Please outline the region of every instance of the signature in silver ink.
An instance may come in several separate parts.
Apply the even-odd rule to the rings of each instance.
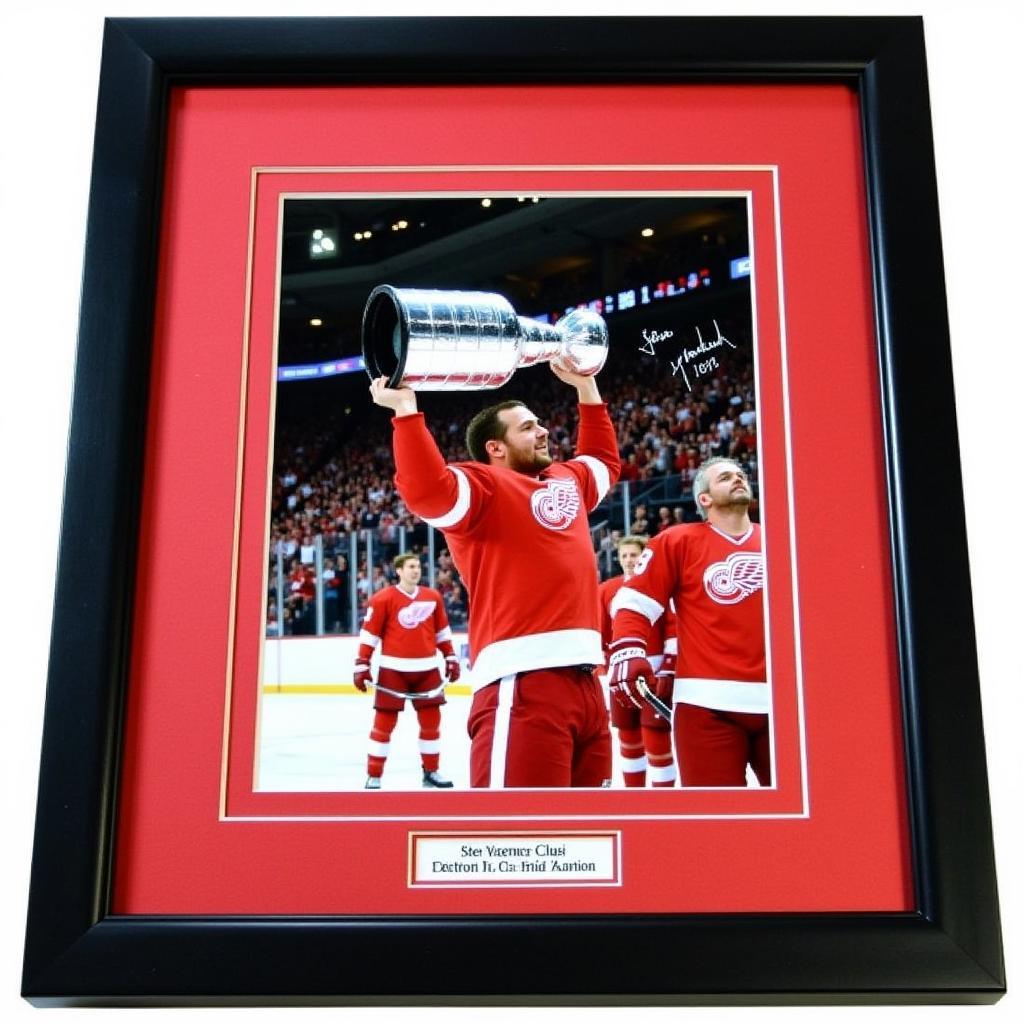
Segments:
[[[735,350],[737,346],[722,334],[717,321],[713,320],[716,336],[708,341],[703,340],[699,327],[695,327],[698,341],[696,348],[683,348],[679,358],[670,362],[673,377],[677,374],[681,375],[689,391],[693,389],[687,370],[687,366],[696,380],[719,367],[717,356],[707,354],[725,345]]]
[[[648,331],[645,329],[641,331],[644,341],[644,345],[637,350],[650,355],[655,355],[655,346],[661,342],[666,340],[674,336],[674,332],[670,330],[661,332],[657,331]]]

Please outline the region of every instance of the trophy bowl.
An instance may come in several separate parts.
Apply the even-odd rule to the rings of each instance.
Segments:
[[[575,309],[553,325],[517,315],[508,300],[500,294],[487,292],[398,288],[382,284],[372,290],[365,306],[362,323],[362,352],[369,378],[388,377],[388,387],[406,386],[414,390],[437,391],[494,389],[506,383],[517,369],[562,356],[576,373],[593,376],[604,366],[608,351],[608,332],[604,319],[588,309]]]

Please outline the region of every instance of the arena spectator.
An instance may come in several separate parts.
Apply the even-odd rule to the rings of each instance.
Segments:
[[[430,537],[425,523],[408,513],[394,491],[389,435],[375,419],[360,420],[357,432],[340,402],[325,408],[295,408],[281,422],[275,440],[275,463],[272,481],[267,629],[274,636],[280,621],[287,632],[315,631],[315,582],[292,578],[296,563],[312,571],[316,561],[316,538],[321,537],[325,576],[331,559],[337,584],[323,589],[337,595],[337,611],[325,609],[325,627],[349,631],[352,625],[351,584],[348,561],[352,534],[359,530],[358,549],[365,562],[365,539],[372,538],[374,563],[382,562],[402,550],[417,553],[423,558],[424,579],[438,578],[453,605],[448,614],[454,623],[468,597],[448,552],[442,547],[432,567],[426,562]],[[753,362],[748,359],[712,380],[691,380],[692,390],[675,390],[679,381],[653,383],[653,378],[627,364],[619,365],[607,394],[622,462],[621,478],[629,487],[630,532],[652,535],[665,527],[660,508],[667,507],[671,523],[694,517],[685,504],[699,463],[719,453],[737,460],[756,486],[758,469]],[[438,441],[446,461],[465,460],[464,433],[479,396],[455,392],[436,397],[444,402]],[[572,408],[539,374],[529,380],[530,400],[551,410],[548,421],[554,452],[572,450]],[[361,565],[356,567],[359,609],[387,579]],[[595,537],[597,563],[604,578],[613,570],[615,559],[606,558],[607,527]],[[619,505],[603,514],[603,520],[623,524],[622,487],[608,500]],[[276,595],[276,564],[279,554],[286,578],[284,597]],[[742,341],[742,328],[719,319],[724,334]],[[647,515],[651,502],[660,510],[655,520]],[[561,308],[556,303],[539,308]]]

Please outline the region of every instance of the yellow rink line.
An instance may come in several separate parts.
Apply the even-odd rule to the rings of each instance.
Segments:
[[[355,694],[367,697],[352,684],[265,684],[262,689],[263,694]],[[445,692],[446,696],[471,696],[471,690],[468,684],[454,684],[446,687]]]

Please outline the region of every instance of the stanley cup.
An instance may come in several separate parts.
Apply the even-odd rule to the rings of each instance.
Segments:
[[[364,311],[362,325],[362,349],[365,366],[371,379],[386,375],[390,387],[406,386],[414,390],[439,391],[496,389],[506,383],[517,369],[564,356],[575,372],[593,376],[603,367],[608,351],[608,331],[603,318],[588,310],[573,310],[554,326],[517,315],[506,298],[496,293],[398,288],[382,284],[371,292]]]

